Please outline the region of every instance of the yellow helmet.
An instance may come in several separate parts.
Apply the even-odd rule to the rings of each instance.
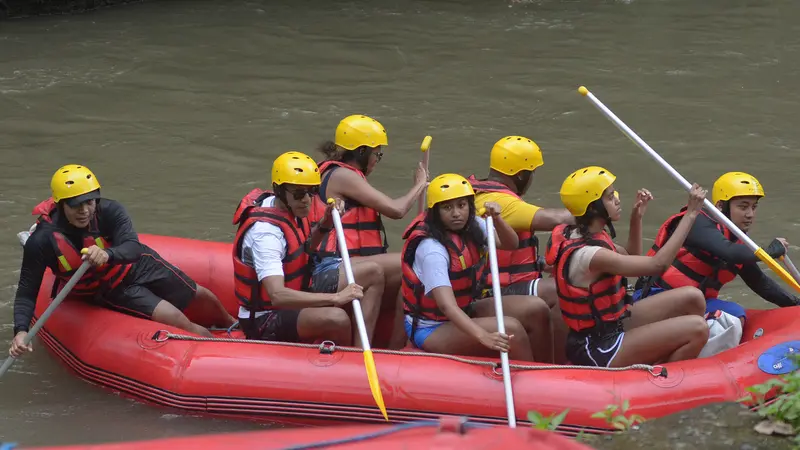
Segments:
[[[523,170],[534,170],[543,164],[543,156],[539,147],[533,140],[520,136],[508,136],[501,139],[495,143],[491,151],[490,158],[490,168],[507,175],[514,175]]]
[[[712,190],[712,201],[715,205],[719,201],[727,201],[734,197],[743,196],[751,196],[764,197],[765,195],[761,184],[754,176],[741,172],[728,172],[717,179],[714,184]]]
[[[429,209],[438,203],[466,196],[474,196],[475,194],[471,184],[463,177],[457,174],[448,173],[440,175],[433,179],[430,183],[427,189],[427,205]]]
[[[74,164],[70,164],[61,167],[55,173],[51,179],[51,188],[53,200],[57,203],[63,200],[69,199],[69,206],[77,206],[86,201],[100,198],[100,186],[99,182],[91,170],[84,166]]]
[[[312,158],[303,153],[295,151],[289,151],[284,153],[274,160],[272,168],[272,183],[279,185],[286,183],[300,185],[319,185],[321,182],[318,166]]]
[[[598,166],[589,166],[576,171],[566,178],[561,187],[560,194],[562,201],[565,206],[574,216],[579,217],[584,215],[589,205],[594,201],[601,198],[605,190],[614,183],[616,178],[610,171]]]
[[[362,146],[367,146],[373,148],[388,145],[388,138],[385,129],[381,123],[370,117],[363,115],[352,115],[343,119],[336,128],[335,137],[335,144],[340,147],[347,150],[354,150]]]

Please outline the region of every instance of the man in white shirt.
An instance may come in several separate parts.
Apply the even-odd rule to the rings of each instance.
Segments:
[[[362,344],[347,311],[352,300],[360,299],[369,339],[372,335],[377,321],[384,284],[384,274],[379,264],[367,261],[353,261],[353,271],[356,284],[347,285],[344,271],[340,272],[340,259],[329,260],[325,267],[312,276],[312,265],[308,249],[317,247],[324,235],[332,230],[331,204],[326,210],[324,219],[312,231],[308,217],[312,200],[319,190],[320,177],[317,165],[309,156],[298,152],[286,152],[273,162],[272,179],[274,192],[254,190],[243,199],[234,217],[234,223],[239,225],[233,254],[236,294],[240,301],[239,320],[248,339],[294,342],[313,342],[320,339],[333,341],[341,345]],[[338,199],[335,206],[341,211],[343,203]]]

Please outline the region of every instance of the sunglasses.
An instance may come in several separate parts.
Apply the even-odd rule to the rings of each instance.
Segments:
[[[381,151],[379,151],[374,153],[376,157],[378,162],[380,162],[382,158],[384,153]]]
[[[311,196],[312,198],[319,193],[319,186],[315,186],[307,189],[299,190],[292,190],[286,189],[287,194],[290,194],[296,200],[301,200],[307,195]]]

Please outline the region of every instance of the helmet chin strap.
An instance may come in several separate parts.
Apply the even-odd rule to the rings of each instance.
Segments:
[[[603,219],[607,228],[612,239],[616,238],[616,232],[607,210],[603,204],[601,199],[599,199],[594,201],[590,204],[588,209],[592,214],[594,216]]]

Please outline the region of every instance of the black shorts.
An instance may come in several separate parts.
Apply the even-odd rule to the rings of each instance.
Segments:
[[[533,280],[527,281],[523,281],[512,284],[505,287],[501,289],[502,295],[507,296],[517,295],[538,296],[538,283],[542,278],[538,278]],[[491,296],[491,289],[490,294]]]
[[[252,321],[248,319],[240,319],[240,325],[247,339],[271,341],[290,342],[299,342],[299,335],[297,329],[298,318],[301,310],[295,310],[288,309],[284,310],[275,310],[269,311]]]
[[[104,306],[138,317],[151,318],[152,314],[158,303],[164,300],[170,303],[178,309],[184,311],[194,298],[196,294],[197,286],[194,281],[179,269],[160,257],[153,249],[147,249],[133,266],[120,285],[101,296]]]
[[[300,340],[297,328],[298,320],[301,310],[297,309],[274,309],[252,320],[248,319],[240,319],[240,324],[245,335],[249,339],[286,342],[299,342]],[[339,275],[339,265],[331,263],[327,267],[313,275],[311,281],[310,291],[318,293],[338,293]]]
[[[580,333],[570,330],[569,334],[567,338],[566,349],[567,357],[574,365],[604,367],[608,367],[616,356],[622,345],[625,333],[621,331],[612,332],[600,337],[596,335],[587,333]]]

